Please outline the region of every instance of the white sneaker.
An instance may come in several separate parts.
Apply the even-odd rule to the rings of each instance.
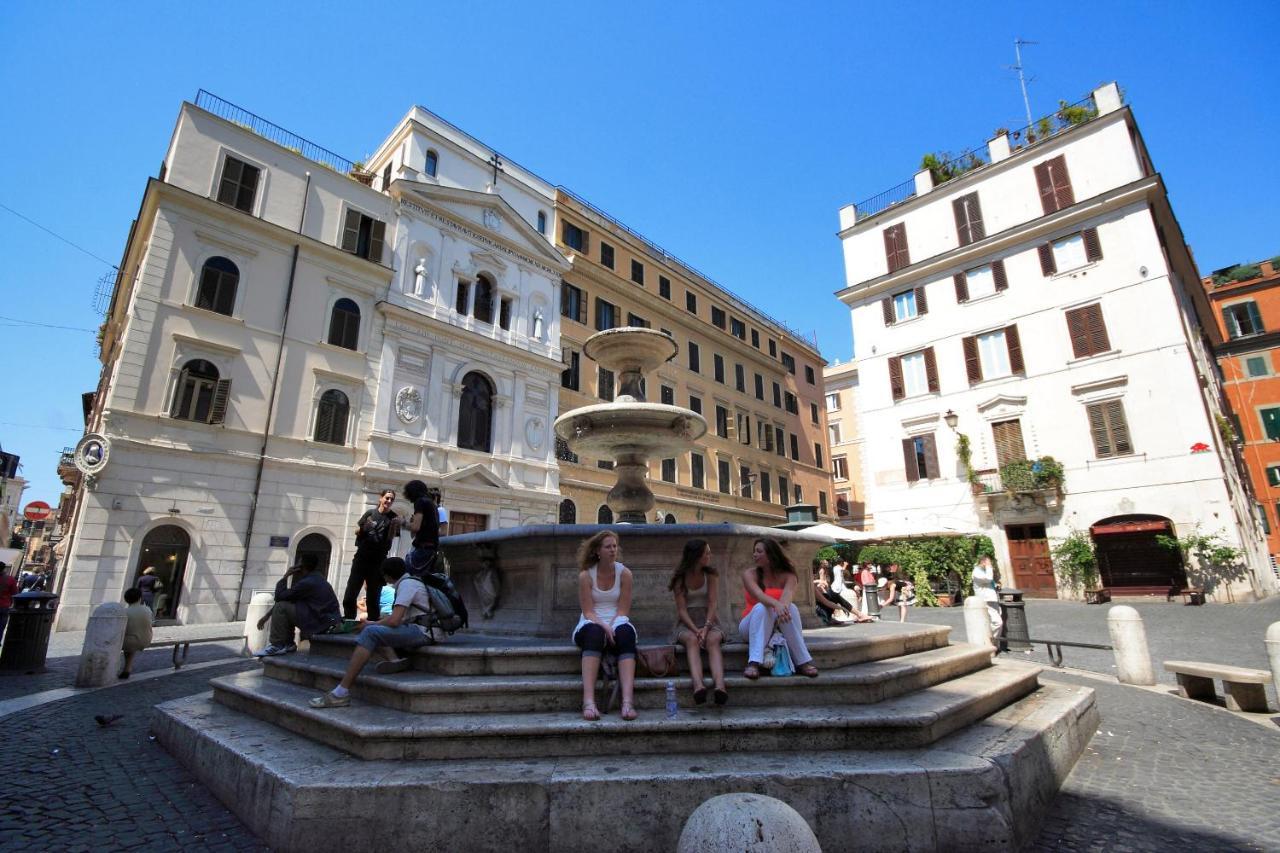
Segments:
[[[292,642],[282,646],[272,644],[258,652],[254,653],[255,657],[275,656],[297,652],[297,646]]]

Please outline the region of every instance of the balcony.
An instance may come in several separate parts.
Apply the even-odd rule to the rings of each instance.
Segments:
[[[1017,460],[1007,463],[998,469],[973,470],[970,481],[975,500],[990,514],[1002,508],[1027,509],[1036,506],[1049,510],[1060,508],[1064,494],[1065,479],[1061,465],[1053,457],[1045,456],[1035,460]]]
[[[57,473],[60,480],[64,485],[74,488],[78,485],[81,475],[74,462],[74,448],[67,447],[62,450],[57,467]]]

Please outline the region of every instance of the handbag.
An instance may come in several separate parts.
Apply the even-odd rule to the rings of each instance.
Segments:
[[[788,648],[785,643],[777,647],[775,663],[771,670],[771,675],[778,677],[785,677],[794,675],[795,671],[789,652]]]
[[[658,647],[638,648],[636,654],[637,674],[643,677],[664,678],[675,675],[677,671],[675,648],[672,644]]]

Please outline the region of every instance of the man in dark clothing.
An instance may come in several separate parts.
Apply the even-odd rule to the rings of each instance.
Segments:
[[[257,623],[260,629],[269,617],[271,623],[268,647],[254,654],[258,656],[271,656],[296,652],[297,647],[294,641],[294,631],[298,629],[303,639],[333,630],[341,625],[341,614],[337,598],[330,584],[317,572],[318,558],[314,553],[306,553],[300,556],[298,563],[289,568],[277,584],[275,591],[275,604],[271,612]],[[296,578],[291,586],[290,578]]]
[[[408,528],[413,535],[412,547],[405,559],[408,574],[415,576],[434,570],[436,553],[438,549],[439,537],[439,515],[437,506],[432,500],[428,488],[422,481],[414,480],[406,484],[404,491],[405,497],[412,502],[413,510]]]
[[[366,607],[370,621],[377,621],[380,617],[380,598],[384,580],[381,570],[381,566],[399,532],[399,519],[391,508],[395,495],[394,490],[388,489],[382,492],[376,508],[366,511],[357,524],[356,540],[357,548],[343,599],[343,614],[345,619],[355,619],[357,615],[357,602],[360,589],[363,584],[366,591]]]

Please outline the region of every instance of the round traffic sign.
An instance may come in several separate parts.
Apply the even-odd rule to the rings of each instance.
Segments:
[[[50,505],[46,502],[37,500],[27,504],[24,509],[24,517],[29,520],[34,521],[41,521],[47,519],[51,513],[52,509]]]

